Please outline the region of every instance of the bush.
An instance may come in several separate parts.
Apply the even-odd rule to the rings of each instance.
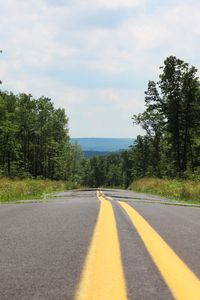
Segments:
[[[181,201],[185,201],[200,202],[200,181],[198,180],[175,180],[151,178],[145,178],[134,181],[129,188],[135,191],[149,193],[159,195],[163,197],[166,197],[180,200]]]
[[[38,199],[44,197],[45,194],[51,193],[57,191],[62,191],[71,189],[76,187],[73,183],[69,182],[60,181],[56,181],[37,179],[26,179],[22,180],[16,179],[0,178],[0,202],[9,202],[20,199],[20,200],[29,199]]]

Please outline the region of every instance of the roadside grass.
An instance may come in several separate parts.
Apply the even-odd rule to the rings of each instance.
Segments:
[[[15,179],[1,178],[0,181],[0,203],[13,202],[17,200],[43,199],[47,194],[58,191],[62,191],[71,189],[76,188],[74,184],[70,182],[58,181],[47,180],[37,179],[22,179],[24,180]]]
[[[185,202],[195,204],[200,204],[200,181],[182,180],[175,180],[152,178],[144,178],[135,181],[134,180],[129,189],[139,192],[154,194],[163,197],[174,199],[185,203]]]

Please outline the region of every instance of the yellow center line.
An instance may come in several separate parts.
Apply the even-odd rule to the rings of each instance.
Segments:
[[[133,223],[145,245],[152,258],[163,277],[170,289],[175,298],[175,299],[186,300],[200,300],[200,280],[196,276],[187,266],[168,245],[159,235],[147,222],[136,210],[126,203],[119,201],[120,204],[128,215]]]
[[[126,288],[122,264],[117,230],[112,204],[102,197],[102,193],[97,190],[97,195],[100,201],[100,211],[87,257],[77,292],[74,300],[123,300],[127,299]]]

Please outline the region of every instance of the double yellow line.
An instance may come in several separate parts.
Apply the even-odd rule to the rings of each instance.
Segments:
[[[97,223],[94,232],[79,286],[75,299],[76,300],[123,300],[127,299],[127,292],[126,285],[121,258],[118,234],[113,209],[111,203],[104,198],[101,192],[97,191],[97,195],[100,201],[101,205]],[[149,253],[173,295],[175,299],[186,300],[200,300],[200,281],[195,275],[177,255],[158,234],[136,210],[126,203],[119,201],[119,203],[134,225],[145,245]]]
[[[119,242],[115,219],[111,203],[103,198],[98,190],[97,195],[101,204],[98,218],[89,250],[86,260],[77,294],[75,300],[122,300],[127,299],[125,282],[121,258]]]

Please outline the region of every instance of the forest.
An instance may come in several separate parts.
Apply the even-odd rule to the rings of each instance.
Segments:
[[[193,66],[174,56],[170,56],[165,59],[163,66],[160,67],[160,74],[157,81],[149,81],[145,93],[145,108],[144,112],[132,116],[133,125],[139,125],[144,129],[145,133],[143,136],[139,135],[129,150],[119,153],[115,153],[106,157],[95,157],[85,162],[85,170],[83,182],[92,186],[120,186],[127,187],[131,184],[133,180],[146,177],[180,179],[188,179],[195,180],[200,178],[200,82],[198,76],[198,70]]]
[[[70,144],[68,120],[64,109],[54,107],[52,100],[45,97],[35,99],[29,94],[22,94],[16,95],[10,92],[0,91],[0,176],[14,178],[32,178],[58,180],[73,182],[82,186],[95,187],[103,186],[128,188],[134,180],[147,177],[159,178],[200,180],[200,82],[198,76],[198,70],[193,66],[174,56],[168,56],[160,68],[157,81],[149,81],[144,95],[145,103],[145,108],[144,112],[132,116],[133,126],[140,125],[146,134],[137,136],[134,143],[129,150],[118,152],[105,156],[98,156],[88,159],[84,158],[80,146]]]
[[[0,92],[0,172],[1,176],[27,178],[27,177],[51,179],[59,180],[59,179],[71,181],[74,179],[76,164],[74,160],[77,159],[76,146],[70,144],[68,125],[68,119],[64,110],[60,108],[56,109],[53,103],[50,99],[43,97],[35,100],[31,95],[23,94],[16,95],[6,92]]]

